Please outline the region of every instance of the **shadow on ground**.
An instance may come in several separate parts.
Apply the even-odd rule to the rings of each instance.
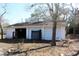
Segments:
[[[0,38],[0,42],[5,43],[18,43],[22,42],[27,43],[50,43],[52,41],[50,40],[31,40],[27,39],[23,40],[19,39],[15,40],[17,39],[5,39],[1,40]]]

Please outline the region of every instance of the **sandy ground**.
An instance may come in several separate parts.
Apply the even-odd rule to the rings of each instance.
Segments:
[[[28,54],[26,55],[31,56],[56,56],[65,55],[69,55],[74,54],[75,49],[76,50],[79,50],[79,42],[75,42],[69,45],[71,46],[67,47],[64,47],[58,46],[59,44],[57,41],[57,46],[53,47],[49,46],[51,45],[47,43],[25,43],[19,47],[24,50],[29,50],[27,52]],[[9,49],[12,47],[17,47],[17,44],[5,43],[0,43],[0,49],[8,50]]]

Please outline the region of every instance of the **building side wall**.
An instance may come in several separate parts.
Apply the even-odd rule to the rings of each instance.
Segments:
[[[9,28],[8,30],[7,28],[6,35],[7,40],[8,39],[12,39],[13,37],[13,32],[15,32],[15,29],[11,28]]]
[[[27,34],[26,35],[28,39],[31,39],[31,33],[33,29],[33,31],[40,30],[42,31],[42,39],[45,40],[52,40],[52,35],[53,37],[52,32],[52,28],[27,28]],[[65,34],[64,31],[65,33],[64,28],[59,28],[61,27],[57,28],[56,32],[57,30],[56,35],[56,39],[59,40],[64,39],[65,38]]]
[[[13,38],[12,35],[15,30],[15,28],[26,28],[26,37],[27,39],[31,39],[31,33],[33,29],[33,31],[40,30],[42,31],[42,39],[45,40],[52,40],[52,35],[53,37],[52,32],[52,23],[47,23],[44,25],[43,25],[35,26],[37,25],[33,26],[35,25],[28,26],[24,26],[20,27],[22,26],[12,28],[8,28],[6,32],[6,38],[10,38],[8,39]],[[58,23],[57,28],[56,32],[57,30],[56,35],[56,39],[58,40],[65,39],[65,28],[64,24],[59,24]],[[62,25],[63,25],[63,26],[62,27]]]
[[[66,33],[64,25],[62,28],[61,26],[61,38],[64,39],[65,39],[65,35]]]

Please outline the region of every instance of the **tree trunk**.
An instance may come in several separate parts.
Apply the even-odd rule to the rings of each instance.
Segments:
[[[73,34],[72,38],[76,38],[75,31],[76,27],[74,25],[73,28]]]
[[[1,33],[1,39],[3,39],[3,29],[1,24],[0,23]]]
[[[53,27],[52,31],[53,29],[52,35],[53,33],[52,38],[51,46],[56,46],[56,28],[57,22],[55,20],[53,23]]]

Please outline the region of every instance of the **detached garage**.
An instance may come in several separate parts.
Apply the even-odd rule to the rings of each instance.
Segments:
[[[19,23],[11,25],[7,27],[6,36],[6,38],[10,39],[14,38],[14,37],[19,39],[22,38],[32,40],[30,39],[35,40],[52,40],[52,36],[54,36],[52,34],[53,30],[52,32],[53,27],[52,29],[53,25],[53,21],[39,21],[41,22],[36,22],[30,23],[32,22]],[[56,39],[58,40],[65,39],[65,21],[60,20],[62,21],[57,21],[57,25],[56,34]]]

